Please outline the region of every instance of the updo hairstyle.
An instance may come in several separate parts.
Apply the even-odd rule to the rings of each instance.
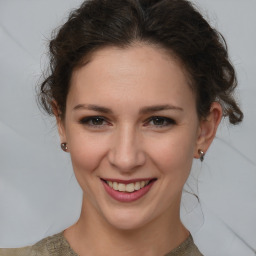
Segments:
[[[195,92],[198,117],[203,118],[207,117],[212,103],[216,101],[221,104],[223,111],[223,116],[229,118],[230,123],[236,124],[242,121],[243,114],[236,102],[233,95],[234,90],[237,85],[236,75],[233,67],[229,60],[226,43],[222,35],[213,28],[209,24],[190,2],[185,0],[87,0],[77,9],[72,11],[66,23],[55,32],[49,45],[50,55],[50,66],[48,75],[40,85],[39,100],[47,113],[53,114],[52,103],[56,102],[62,118],[65,118],[66,101],[69,90],[72,73],[74,69],[86,64],[92,54],[99,49],[109,46],[124,48],[131,46],[135,43],[142,43],[159,47],[166,50],[166,53],[179,59],[188,74],[192,90]]]

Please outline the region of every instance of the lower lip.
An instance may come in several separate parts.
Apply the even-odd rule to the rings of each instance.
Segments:
[[[132,202],[137,200],[142,197],[150,190],[153,185],[155,181],[156,180],[152,180],[148,185],[144,187],[139,190],[132,192],[123,192],[117,191],[112,188],[109,186],[103,181],[102,182],[105,189],[108,194],[114,199],[121,202]]]

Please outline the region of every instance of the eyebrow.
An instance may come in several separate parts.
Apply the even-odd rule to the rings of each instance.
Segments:
[[[173,110],[182,111],[184,110],[180,107],[172,105],[166,104],[164,105],[158,105],[148,106],[144,107],[139,110],[139,114],[146,114],[160,111],[167,110]],[[73,108],[73,110],[77,110],[81,109],[92,110],[98,112],[100,112],[106,114],[113,114],[113,111],[110,109],[109,108],[98,105],[88,104],[79,104]]]
[[[146,114],[160,111],[167,110],[175,110],[182,111],[184,110],[180,107],[172,105],[167,104],[165,105],[157,105],[144,107],[140,109],[139,113],[142,114]]]
[[[95,112],[99,112],[107,114],[111,114],[114,112],[110,109],[102,106],[90,104],[79,104],[72,109],[74,110],[83,109],[97,111]]]

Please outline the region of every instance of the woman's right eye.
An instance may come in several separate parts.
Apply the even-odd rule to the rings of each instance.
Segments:
[[[109,124],[105,119],[104,117],[96,116],[92,116],[90,117],[86,117],[81,119],[79,122],[80,123],[84,125],[86,125],[92,127],[99,128],[101,127]]]

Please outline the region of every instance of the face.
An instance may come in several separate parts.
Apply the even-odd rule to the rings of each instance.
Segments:
[[[180,199],[183,186],[188,177],[193,159],[197,151],[201,129],[196,110],[195,96],[188,84],[187,77],[182,67],[177,60],[167,55],[163,50],[151,46],[139,45],[124,49],[112,47],[102,49],[97,51],[86,65],[74,71],[71,82],[71,87],[68,95],[65,119],[59,128],[61,140],[67,142],[75,174],[84,194],[85,205],[96,212],[98,216],[111,225],[120,229],[135,229],[157,219],[163,219],[179,213]]]

